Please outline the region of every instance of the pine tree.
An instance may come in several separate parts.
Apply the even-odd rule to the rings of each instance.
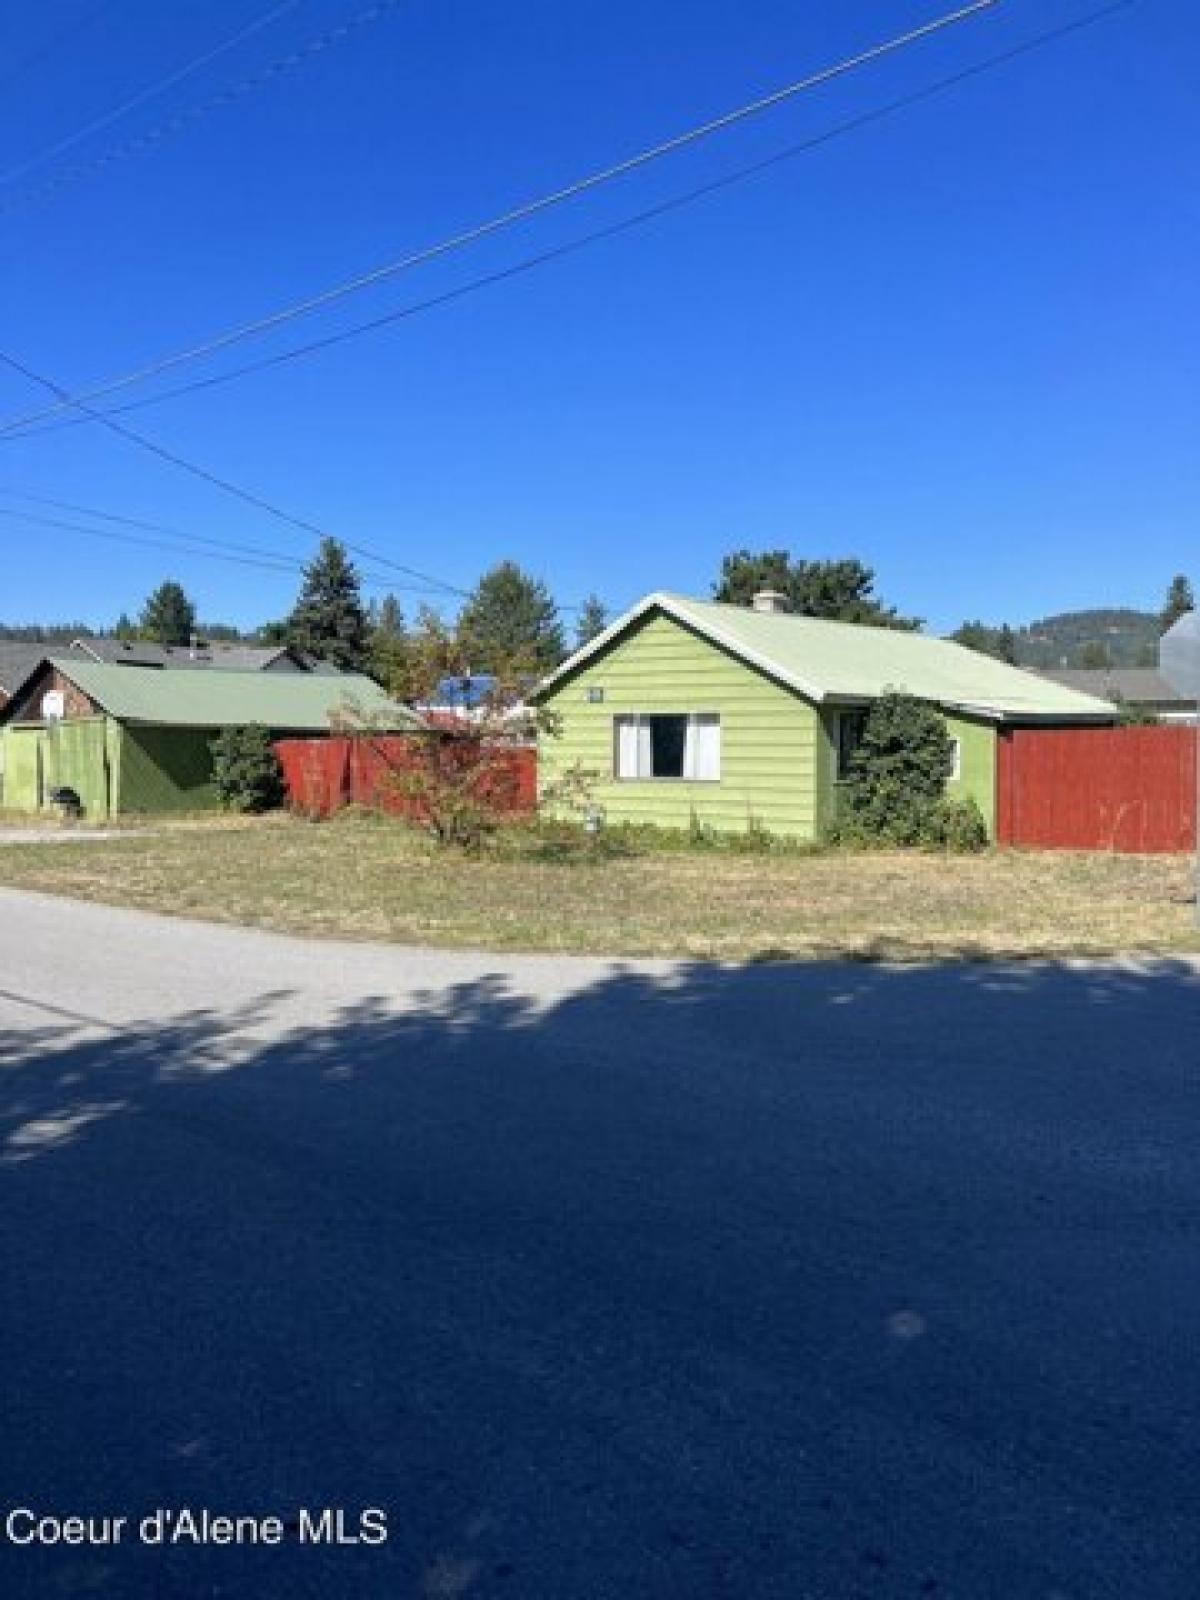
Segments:
[[[985,654],[1011,665],[1017,664],[1016,636],[1010,626],[1006,623],[997,628],[979,621],[969,621],[964,623],[949,637],[954,641],[980,653]]]
[[[605,630],[608,623],[608,609],[594,592],[586,598],[580,611],[576,626],[576,647],[580,649]]]
[[[1164,633],[1185,614],[1195,609],[1195,599],[1190,580],[1183,574],[1178,574],[1171,581],[1160,617],[1160,631]]]
[[[196,627],[196,610],[180,584],[172,579],[162,583],[148,598],[142,611],[139,623],[139,633],[144,638],[168,646],[188,645]]]
[[[137,627],[126,611],[122,611],[114,624],[113,635],[117,640],[130,641],[137,637]]]
[[[856,559],[814,560],[793,559],[789,551],[782,549],[756,553],[743,549],[725,556],[713,596],[718,602],[749,606],[756,592],[772,589],[785,595],[793,614],[905,630],[919,629],[921,620],[902,616],[892,607],[887,606],[874,594],[874,571]]]
[[[286,642],[297,650],[320,658],[345,671],[364,671],[369,663],[369,625],[362,601],[359,576],[342,543],[328,536],[322,540],[314,560],[306,566],[301,592],[285,625]]]
[[[526,574],[512,561],[504,561],[483,576],[459,618],[459,640],[473,671],[487,671],[503,676],[513,673],[545,672],[558,664],[565,651],[563,632],[554,602],[545,583]]]
[[[370,673],[390,693],[402,699],[410,697],[410,665],[408,657],[408,641],[403,613],[396,596],[389,593],[371,613],[370,654]]]

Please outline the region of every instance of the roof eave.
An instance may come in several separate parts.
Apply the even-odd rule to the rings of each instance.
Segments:
[[[717,628],[692,616],[669,595],[657,591],[646,596],[594,639],[574,653],[531,691],[528,697],[531,703],[538,703],[559,684],[604,650],[651,610],[661,610],[679,624],[697,633],[778,682],[818,704],[827,698],[826,690],[800,679]]]

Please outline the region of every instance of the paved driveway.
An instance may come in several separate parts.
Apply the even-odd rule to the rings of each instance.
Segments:
[[[1200,1573],[1197,1509],[1200,979],[1186,964],[905,970],[834,966],[715,969],[424,953],[299,942],[0,892],[0,1399],[0,1507],[138,1518],[166,1508],[282,1519],[280,1546],[161,1545],[0,1548],[4,1596],[456,1596],[544,1600],[738,1597],[1192,1600]],[[300,1510],[386,1511],[387,1543],[338,1547],[301,1543]]]

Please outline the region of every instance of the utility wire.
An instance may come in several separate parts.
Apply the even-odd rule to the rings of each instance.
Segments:
[[[69,185],[169,139],[226,106],[239,101],[343,42],[365,27],[383,18],[408,0],[379,0],[373,5],[324,32],[239,81],[174,114],[142,134],[138,134],[91,157],[65,167],[34,188],[20,191],[0,200],[0,216],[49,197]]]
[[[886,40],[560,188],[424,248],[259,319],[162,358],[115,379],[72,394],[62,393],[59,404],[12,419],[0,426],[0,434],[55,414],[74,404],[99,399],[307,315],[383,281],[454,252],[600,188],[679,151],[762,114],[794,98],[992,9],[1000,0],[977,0],[909,31]]]
[[[71,512],[166,537],[142,542],[165,548],[176,548],[189,554],[206,555],[213,551],[221,553],[221,559],[261,558],[247,563],[276,566],[283,570],[304,572],[305,562],[293,556],[259,546],[198,534],[157,522],[128,516],[87,505],[0,485],[1,494],[58,510]],[[105,531],[45,518],[14,508],[0,507],[0,514],[13,518],[21,517],[34,522],[105,536]],[[366,567],[360,567],[360,576],[374,584],[412,592],[429,593],[435,592],[426,586],[416,589],[411,585],[397,582]],[[208,547],[195,550],[192,546]]]
[[[0,507],[0,516],[21,522],[54,529],[64,530],[105,540],[166,550],[177,553],[291,574],[296,565],[284,559],[270,560],[189,548],[176,541],[97,528],[8,507]]]
[[[141,105],[187,79],[296,6],[300,0],[280,0],[220,43],[197,56],[114,107],[17,165],[0,174],[0,184],[11,183],[40,167],[97,132],[119,120]]]
[[[142,434],[75,399],[71,399],[60,385],[7,352],[0,351],[0,362],[40,387],[88,415],[110,431],[185,472],[284,523],[318,538],[336,537],[319,525],[289,512],[261,496],[202,467]],[[346,549],[386,568],[402,573],[434,588],[465,597],[469,591],[416,569],[394,561],[367,547],[341,539]]]
[[[577,253],[591,246],[639,228],[760,175],[850,133],[880,121],[1092,25],[1133,4],[1135,0],[1114,0],[1108,5],[981,60],[910,93],[845,120],[821,132],[649,208],[444,291],[356,325],[243,365],[105,410],[98,415],[111,417],[150,407],[231,382],[321,351],[452,303]],[[92,418],[71,417],[5,433],[0,437],[21,438],[86,425]]]
[[[0,507],[0,517],[123,544],[167,550],[176,555],[224,562],[294,576],[297,570],[304,571],[304,564],[289,558],[263,559],[191,548],[177,541],[115,531],[25,512],[14,508]],[[389,593],[395,590],[410,590],[410,586],[375,580],[362,584],[364,592],[371,594]],[[422,594],[430,591],[418,590]]]

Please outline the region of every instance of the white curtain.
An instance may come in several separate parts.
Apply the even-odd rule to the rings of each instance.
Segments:
[[[720,777],[720,720],[716,714],[696,714],[688,718],[684,754],[684,778],[702,781],[717,781]]]
[[[618,717],[617,778],[622,779],[649,778],[652,768],[651,741],[651,729],[648,720],[634,716]]]

